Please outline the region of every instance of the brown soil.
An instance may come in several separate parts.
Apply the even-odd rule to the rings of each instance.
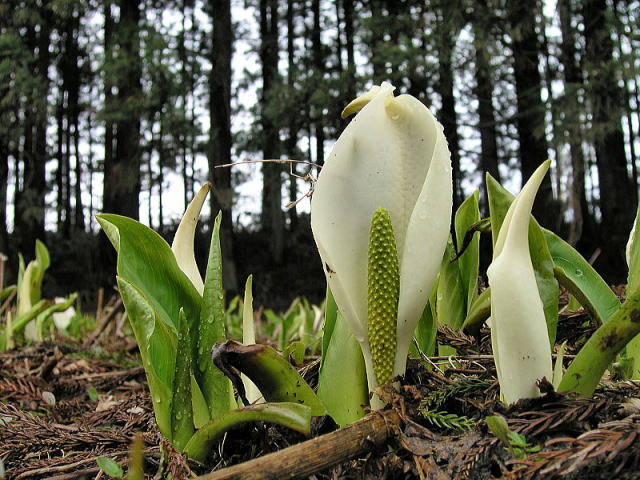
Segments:
[[[639,478],[640,424],[640,386],[632,382],[604,382],[592,399],[577,399],[553,393],[505,409],[497,399],[498,389],[492,360],[488,353],[487,331],[478,340],[443,328],[437,340],[457,347],[460,357],[412,360],[399,394],[390,394],[389,400],[401,418],[389,441],[361,458],[347,460],[309,478],[318,479],[408,478],[529,479]],[[97,468],[96,456],[112,457],[126,469],[130,445],[136,433],[144,436],[145,471],[149,478],[186,478],[216,470],[273,452],[305,439],[283,428],[258,424],[229,432],[212,453],[206,466],[189,462],[163,442],[157,430],[143,372],[134,354],[118,354],[118,361],[102,359],[114,357],[114,351],[126,351],[127,345],[112,346],[110,353],[100,355],[96,347],[88,349],[68,339],[57,338],[55,343],[45,343],[0,354],[0,454],[8,480],[35,479],[108,478]],[[530,449],[517,457],[488,430],[483,418],[496,413],[507,418],[510,429],[524,435]],[[568,355],[573,354],[591,329],[584,314],[562,314],[558,341],[569,340]],[[313,385],[318,363],[308,365],[304,374]],[[424,416],[419,406],[445,413],[450,417]],[[452,428],[470,420],[475,424],[466,433]]]

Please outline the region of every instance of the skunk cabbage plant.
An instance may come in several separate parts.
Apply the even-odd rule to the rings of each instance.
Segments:
[[[452,178],[450,155],[442,127],[426,106],[410,95],[393,96],[394,87],[386,82],[348,104],[342,117],[358,112],[333,147],[319,176],[311,202],[311,225],[329,285],[339,309],[360,345],[365,359],[369,391],[380,385],[390,383],[394,376],[404,374],[409,344],[438,272],[449,233],[452,204]]]
[[[487,271],[491,294],[491,335],[494,358],[503,399],[508,405],[521,399],[540,396],[536,381],[544,377],[551,382],[552,376],[551,350],[543,306],[538,289],[530,255],[528,234],[532,205],[541,182],[549,167],[549,161],[545,161],[534,173],[510,206],[499,232],[493,254],[493,260]]]

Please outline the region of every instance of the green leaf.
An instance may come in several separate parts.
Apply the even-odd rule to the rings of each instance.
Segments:
[[[49,323],[53,321],[53,314],[59,312],[65,312],[76,300],[78,295],[77,293],[73,293],[64,300],[50,306],[37,316],[37,329],[40,340],[44,338],[44,333]]]
[[[480,233],[477,231],[473,231],[471,240],[469,240],[464,251],[457,259],[460,274],[466,295],[466,300],[465,305],[467,314],[478,293],[479,259],[479,251]],[[454,222],[455,226],[457,251],[459,252],[465,247],[464,242],[468,231],[472,229],[480,220],[479,203],[479,191],[475,190],[460,206],[456,212]]]
[[[207,403],[194,375],[192,373],[191,378],[191,388],[192,398],[191,398],[193,413],[193,422],[196,429],[200,428],[205,424],[210,421],[210,417]]]
[[[640,213],[640,205],[639,203],[636,213],[634,224],[628,242],[626,255],[629,269],[627,279],[627,295],[633,294],[640,284]]]
[[[364,360],[360,346],[351,331],[346,321],[338,311],[329,343],[323,354],[323,363],[320,368],[317,395],[329,414],[339,426],[345,426],[363,417],[365,413],[362,406],[368,404],[368,387]]]
[[[438,282],[436,282],[432,290],[429,300],[426,304],[415,330],[414,335],[419,349],[422,354],[428,357],[433,356],[435,352],[437,329],[437,317],[433,305],[435,302]],[[417,351],[415,356],[419,356]],[[411,348],[415,348],[412,344]]]
[[[314,416],[324,415],[326,410],[314,392],[291,364],[275,350],[269,346],[260,344],[245,346],[233,341],[227,341],[215,346],[214,356],[215,361],[224,364],[224,368],[230,370],[230,366],[249,377],[258,388],[267,402],[295,402],[309,406]]]
[[[296,341],[288,343],[282,354],[296,365],[299,366],[304,363],[305,349],[305,344],[301,341]]]
[[[160,319],[160,316],[140,290],[122,278],[118,277],[118,286],[130,323],[138,344],[148,382],[157,423],[161,434],[170,440],[172,439],[171,407],[173,395],[173,382],[175,371],[177,340],[176,333]]]
[[[321,370],[324,363],[327,350],[331,339],[335,324],[337,320],[338,310],[336,302],[328,285],[327,284],[326,294],[324,324],[323,329],[322,352],[320,368]]]
[[[489,318],[491,311],[491,303],[490,288],[486,288],[476,299],[470,308],[462,327],[463,331],[472,335],[478,335],[483,323]]]
[[[99,396],[97,390],[93,387],[89,387],[87,390],[87,394],[89,398],[89,400],[93,402],[97,402],[99,398]]]
[[[224,298],[222,280],[222,255],[220,245],[220,234],[221,212],[215,219],[211,240],[207,267],[204,285],[204,292],[202,306],[197,333],[197,368],[195,374],[209,409],[210,417],[214,418],[234,407],[231,402],[232,396],[232,389],[230,381],[213,364],[211,360],[211,349],[214,343],[226,341]]]
[[[567,370],[558,388],[559,391],[573,391],[582,396],[591,396],[595,390],[603,374],[615,357],[624,347],[630,341],[640,332],[640,291],[636,290],[607,321],[596,330],[582,348]]]
[[[117,268],[118,276],[137,288],[144,296],[164,323],[175,331],[180,307],[184,310],[192,332],[199,317],[202,299],[188,278],[180,269],[168,244],[154,231],[132,219],[112,214],[96,215],[96,218],[118,252]]]
[[[496,415],[497,416],[488,416],[485,420],[488,428],[508,449],[511,445],[511,437],[510,435],[511,431],[508,426],[506,419],[504,417]]]
[[[529,248],[539,293],[543,306],[551,346],[555,344],[558,316],[558,308],[559,288],[554,271],[554,262],[549,249],[542,229],[537,222],[532,218],[529,225]],[[486,178],[493,239],[494,245],[508,209],[514,198],[512,194],[505,189],[492,177],[487,173]]]
[[[178,334],[175,368],[173,387],[173,397],[171,411],[173,442],[174,447],[180,452],[194,433],[194,427],[192,397],[191,387],[192,365],[192,355],[191,342],[187,320],[182,309],[179,311]]]
[[[0,301],[4,301],[7,298],[14,292],[15,292],[17,288],[16,285],[10,285],[0,291]]]
[[[451,238],[449,238],[444,254],[440,270],[437,291],[436,309],[437,313],[437,318],[441,325],[447,325],[457,331],[462,325],[465,318],[467,296],[466,287],[460,274],[458,263],[451,260],[455,257],[455,250],[453,246]]]
[[[118,463],[114,460],[107,457],[101,456],[96,458],[96,461],[101,470],[107,475],[112,478],[123,478],[124,474],[122,469]]]
[[[593,317],[600,324],[605,323],[620,306],[619,300],[607,284],[585,258],[570,245],[551,231],[543,229],[547,244],[554,263],[554,272],[560,284],[568,290]]]
[[[306,435],[310,435],[311,409],[307,406],[289,402],[283,403],[271,403],[248,406],[243,408],[227,412],[219,416],[197,431],[186,445],[184,452],[188,457],[200,462],[205,462],[213,447],[214,442],[223,434],[229,430],[250,422],[260,421],[280,424]]]

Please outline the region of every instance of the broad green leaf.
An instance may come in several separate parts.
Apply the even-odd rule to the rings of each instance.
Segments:
[[[479,256],[479,252],[480,232],[474,232],[471,240],[457,260],[458,266],[463,284],[466,294],[466,300],[465,304],[466,310],[466,315],[478,294]],[[459,253],[462,250],[465,237],[470,228],[480,221],[479,203],[479,191],[475,190],[460,206],[455,215],[456,248]]]
[[[640,212],[640,203],[637,209],[635,220],[629,238],[627,245],[626,257],[628,265],[627,288],[627,295],[633,294],[640,284]]]
[[[639,204],[637,211],[633,227],[632,227],[626,249],[626,258],[629,270],[628,271],[626,291],[628,296],[636,293],[640,284],[640,242],[636,233],[640,231],[639,221],[640,206]],[[621,354],[619,361],[631,371],[624,377],[636,380],[640,379],[640,336],[637,336],[629,342]]]
[[[132,219],[112,214],[104,214],[95,216],[118,253],[117,268],[118,276],[135,286],[151,304],[155,312],[165,324],[175,331],[179,309],[183,308],[191,330],[193,331],[200,314],[201,297],[185,274],[181,271],[168,244],[154,231]]]
[[[226,412],[213,420],[196,432],[186,446],[184,452],[188,457],[200,462],[205,462],[213,447],[214,442],[223,434],[229,430],[250,422],[256,422],[261,421],[283,425],[306,435],[310,434],[312,410],[306,406],[291,402],[285,403],[269,403],[250,406]]]
[[[636,290],[607,321],[596,330],[582,348],[567,370],[558,388],[559,391],[573,391],[582,396],[591,396],[595,390],[605,371],[624,346],[640,332],[640,291]]]
[[[554,366],[553,373],[553,379],[552,383],[555,390],[557,391],[563,376],[563,361],[565,353],[567,343],[566,341],[561,344],[557,354]]]
[[[0,301],[3,301],[16,291],[17,288],[16,285],[10,285],[0,291]]]
[[[283,356],[297,366],[300,366],[304,363],[305,351],[306,350],[305,345],[302,341],[294,341],[289,343],[283,351]]]
[[[612,314],[618,310],[620,302],[612,290],[585,258],[570,245],[551,231],[543,229],[548,248],[554,262],[554,271],[559,283],[569,291],[580,303],[583,307],[589,311],[599,324],[606,322]]]
[[[123,478],[124,474],[122,469],[118,463],[114,459],[107,457],[101,456],[96,458],[96,461],[101,470],[110,477],[119,479]]]
[[[25,312],[18,315],[12,323],[11,334],[15,335],[21,332],[29,322],[36,318],[40,314],[46,310],[53,302],[46,300],[40,300],[36,303]]]
[[[551,345],[555,344],[558,316],[558,307],[559,287],[554,272],[554,262],[549,249],[542,229],[533,217],[529,226],[529,244],[531,259],[535,274],[540,297],[542,301]],[[486,178],[493,239],[494,246],[507,210],[515,197],[503,187],[492,177],[487,173]]]
[[[172,437],[171,408],[173,395],[173,382],[175,371],[177,340],[176,333],[162,320],[150,301],[143,294],[139,289],[122,278],[118,277],[118,286],[130,323],[138,344],[148,382],[158,427],[162,435],[171,441]]]
[[[314,392],[291,364],[272,347],[260,344],[245,346],[233,341],[227,341],[217,345],[213,356],[218,360],[224,362],[227,368],[232,367],[247,375],[258,388],[267,402],[297,402],[309,406],[314,416],[324,415],[326,410]]]
[[[436,282],[429,299],[424,309],[415,331],[414,336],[421,353],[428,357],[433,356],[435,352],[437,329],[437,317],[433,305],[435,302],[437,291],[437,286],[438,282]],[[416,350],[414,357],[420,357],[419,353]],[[412,344],[410,351],[414,350],[415,348]]]
[[[334,328],[337,319],[338,311],[337,305],[330,289],[327,284],[326,294],[324,322],[322,344],[322,353],[320,367],[322,369],[325,359],[326,354]]]
[[[191,388],[192,398],[191,398],[193,413],[193,422],[196,429],[198,429],[211,420],[206,400],[200,388],[194,375],[192,373],[191,378]]]
[[[255,344],[256,342],[253,305],[252,282],[252,275],[249,275],[246,281],[242,313],[242,343],[245,345]],[[249,378],[242,374],[242,380],[245,390],[245,394],[249,403],[253,404],[261,398],[261,395],[257,388]],[[304,350],[302,355],[304,358]]]
[[[191,341],[188,324],[183,310],[181,309],[179,313],[175,370],[173,385],[173,395],[171,415],[172,421],[173,443],[174,447],[180,452],[194,433],[194,427],[191,382],[192,372],[192,354]]]
[[[452,244],[451,238],[449,238],[444,254],[440,270],[437,291],[436,308],[438,321],[442,325],[447,325],[456,331],[462,326],[466,313],[466,301],[467,297],[466,286],[463,282],[457,262],[451,261],[455,256],[455,250]]]
[[[48,324],[53,321],[53,314],[59,312],[63,312],[69,308],[75,301],[78,295],[77,293],[73,293],[66,299],[50,306],[37,316],[36,321],[38,336],[41,341],[44,337],[45,330],[48,328]]]
[[[483,323],[490,317],[491,309],[491,303],[490,288],[486,288],[476,299],[468,311],[467,316],[463,324],[462,329],[466,332],[473,335],[478,335]]]
[[[215,219],[211,240],[207,267],[204,285],[204,294],[202,298],[202,309],[200,313],[198,329],[192,329],[192,334],[197,333],[197,350],[196,355],[198,367],[195,374],[207,403],[212,420],[221,414],[230,410],[233,406],[231,402],[232,396],[232,389],[230,381],[213,364],[211,360],[211,349],[214,343],[226,340],[224,298],[222,280],[222,255],[220,245],[220,234],[221,212]]]
[[[323,354],[323,364],[320,370],[318,381],[318,397],[336,423],[342,426],[352,423],[365,415],[362,405],[368,405],[368,387],[364,360],[360,346],[351,331],[346,321],[338,311],[334,324],[329,343]]]

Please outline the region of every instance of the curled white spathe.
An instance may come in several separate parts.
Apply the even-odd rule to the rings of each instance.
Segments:
[[[436,277],[448,237],[452,205],[452,177],[450,155],[442,127],[427,108],[415,98],[409,95],[393,96],[394,87],[385,82],[352,102],[344,112],[360,111],[344,131],[328,156],[317,181],[311,203],[311,224],[328,282],[340,310],[361,345],[366,362],[370,390],[376,387],[367,336],[367,259],[370,222],[375,211],[382,207],[389,211],[394,231],[400,268],[400,291],[398,304],[397,341],[394,375],[404,374],[409,344]]]
[[[200,295],[202,295],[204,290],[204,283],[195,259],[194,244],[196,226],[203,206],[208,193],[212,184],[206,183],[201,187],[187,207],[185,212],[177,229],[171,248],[179,267],[189,279]]]
[[[491,295],[491,335],[493,351],[502,397],[506,404],[514,403],[520,399],[540,396],[536,382],[544,377],[551,382],[552,373],[551,350],[542,301],[540,297],[530,256],[528,235],[531,212],[536,193],[549,167],[549,161],[545,161],[533,174],[510,206],[500,229],[494,249],[493,260],[487,271]]]

